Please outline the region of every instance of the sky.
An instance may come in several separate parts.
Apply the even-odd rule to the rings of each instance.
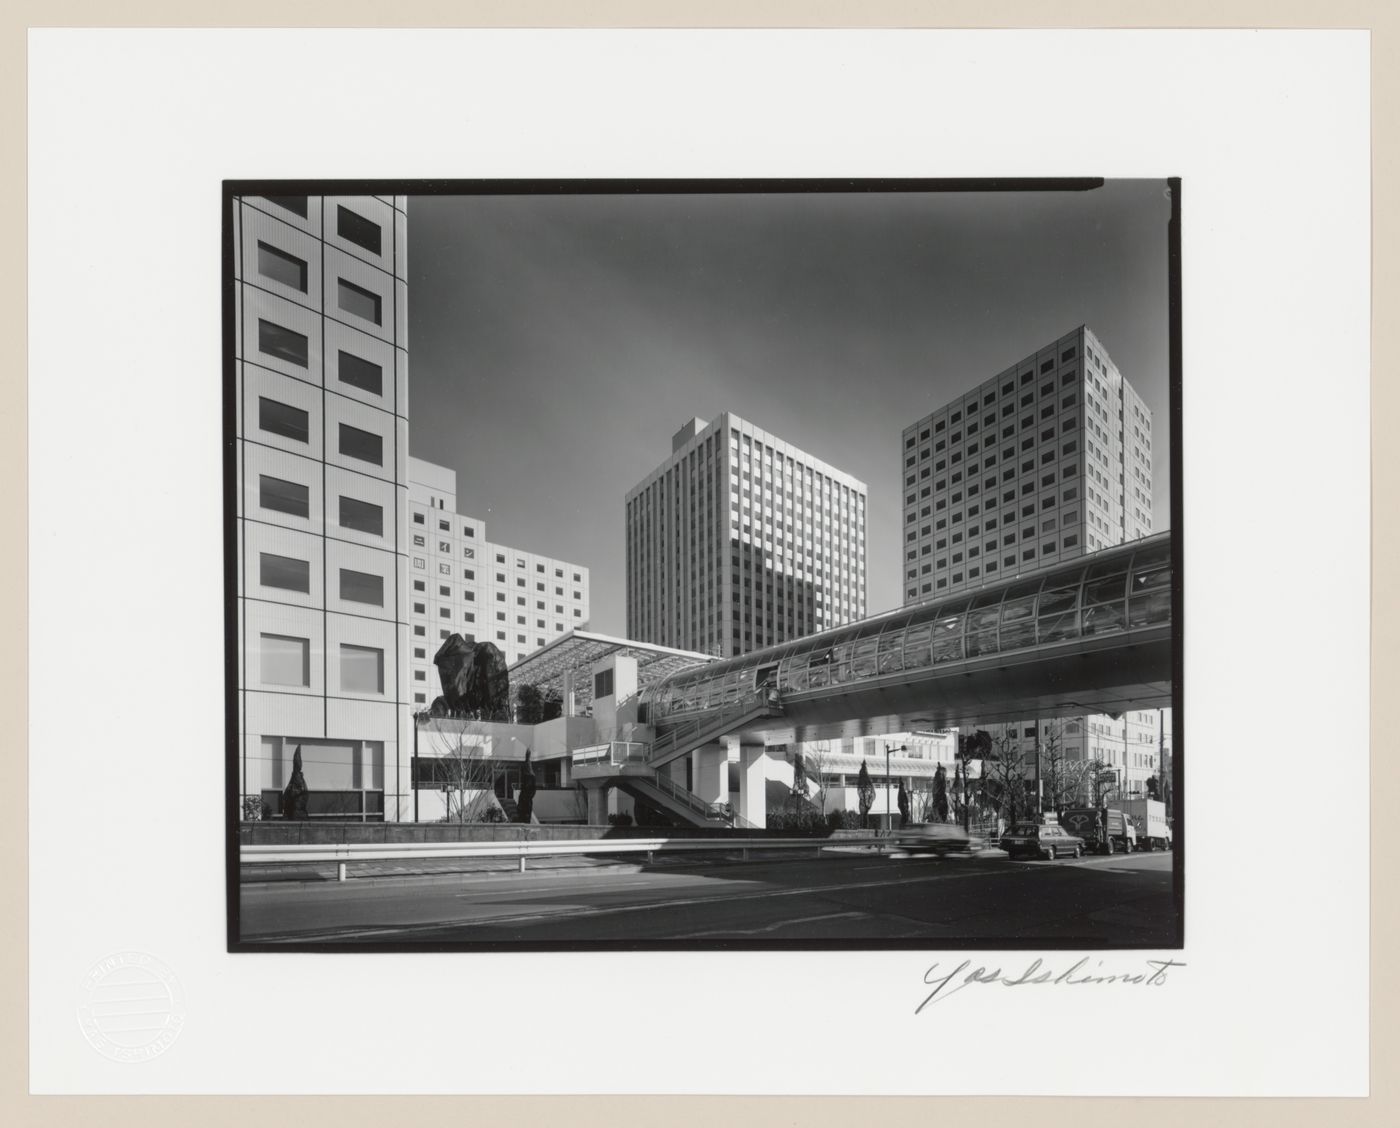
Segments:
[[[1169,527],[1167,225],[1171,208],[1164,181],[1132,179],[1085,192],[414,196],[408,206],[410,448],[412,455],[456,470],[459,511],[485,522],[490,541],[588,566],[591,572],[591,630],[624,636],[624,497],[671,453],[671,437],[688,419],[732,412],[867,483],[867,611],[872,614],[902,603],[902,429],[1082,323],[1090,327],[1153,414],[1155,528]]]

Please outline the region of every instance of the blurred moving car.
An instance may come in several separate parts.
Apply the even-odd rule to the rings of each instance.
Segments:
[[[965,831],[959,824],[936,823],[911,823],[895,831],[894,844],[896,849],[913,853],[930,853],[941,855],[956,851],[978,851],[986,844],[983,836]]]
[[[1045,824],[1021,823],[1014,826],[1001,837],[1000,846],[1012,857],[1024,856],[1052,860],[1061,856],[1081,857],[1085,851],[1085,842],[1083,838],[1069,833],[1057,824]]]

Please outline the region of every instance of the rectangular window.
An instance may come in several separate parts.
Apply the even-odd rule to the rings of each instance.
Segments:
[[[263,276],[304,293],[307,292],[308,265],[305,261],[265,242],[258,241],[258,271]]]
[[[383,370],[381,366],[343,350],[339,350],[338,363],[339,381],[375,395],[383,395]]]
[[[379,225],[354,212],[342,205],[337,206],[337,235],[366,249],[377,255],[381,254],[382,242],[382,233]]]
[[[263,319],[259,319],[259,330],[258,347],[261,352],[303,368],[309,368],[309,342],[306,336],[280,325]]]
[[[380,435],[365,431],[342,422],[339,426],[339,452],[343,455],[374,464],[383,466],[383,440]]]
[[[310,686],[309,669],[309,639],[263,633],[260,637],[260,659],[261,681],[265,684],[304,687]]]
[[[352,315],[371,321],[377,325],[382,324],[382,297],[341,277],[338,281],[338,305],[340,309]]]
[[[383,508],[378,505],[342,495],[339,499],[339,522],[341,527],[377,536],[383,536]]]
[[[340,687],[343,692],[382,694],[384,690],[384,657],[382,649],[346,644],[340,644]]]
[[[260,475],[260,501],[262,508],[277,511],[304,518],[309,517],[309,490],[307,486],[266,475]]]
[[[277,206],[305,218],[308,216],[308,196],[265,196],[264,199]]]
[[[310,587],[309,561],[267,553],[260,553],[260,582],[262,586],[310,594]]]
[[[608,669],[599,672],[595,676],[594,695],[595,699],[612,695],[614,687],[613,670]]]
[[[340,588],[340,598],[343,600],[383,607],[383,577],[379,575],[369,574],[342,568],[339,570]]]

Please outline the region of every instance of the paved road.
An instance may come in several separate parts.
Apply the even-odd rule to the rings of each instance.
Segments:
[[[243,884],[240,921],[244,940],[261,942],[437,944],[529,942],[564,947],[581,941],[617,944],[630,941],[762,943],[903,940],[986,945],[1040,941],[1057,946],[1171,947],[1177,941],[1170,855],[1144,853],[1051,862],[1016,862],[1001,857],[933,858],[831,853],[819,860],[769,860],[730,864],[671,864],[664,867],[606,867],[585,871],[372,882]]]

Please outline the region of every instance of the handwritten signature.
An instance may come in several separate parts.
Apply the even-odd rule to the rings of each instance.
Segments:
[[[1044,968],[1041,958],[1036,958],[1018,975],[1005,974],[1000,967],[993,969],[983,966],[972,968],[972,962],[966,959],[946,974],[941,973],[937,962],[924,973],[924,985],[934,987],[913,1012],[918,1015],[929,1004],[941,1001],[972,985],[999,985],[1006,987],[1045,985],[1075,986],[1117,984],[1155,987],[1165,985],[1170,970],[1187,966],[1184,962],[1167,959],[1151,959],[1144,961],[1147,970],[1112,973],[1091,972],[1086,970],[1091,957],[1084,957],[1058,974],[1051,968]],[[1101,968],[1103,960],[1096,963]]]

